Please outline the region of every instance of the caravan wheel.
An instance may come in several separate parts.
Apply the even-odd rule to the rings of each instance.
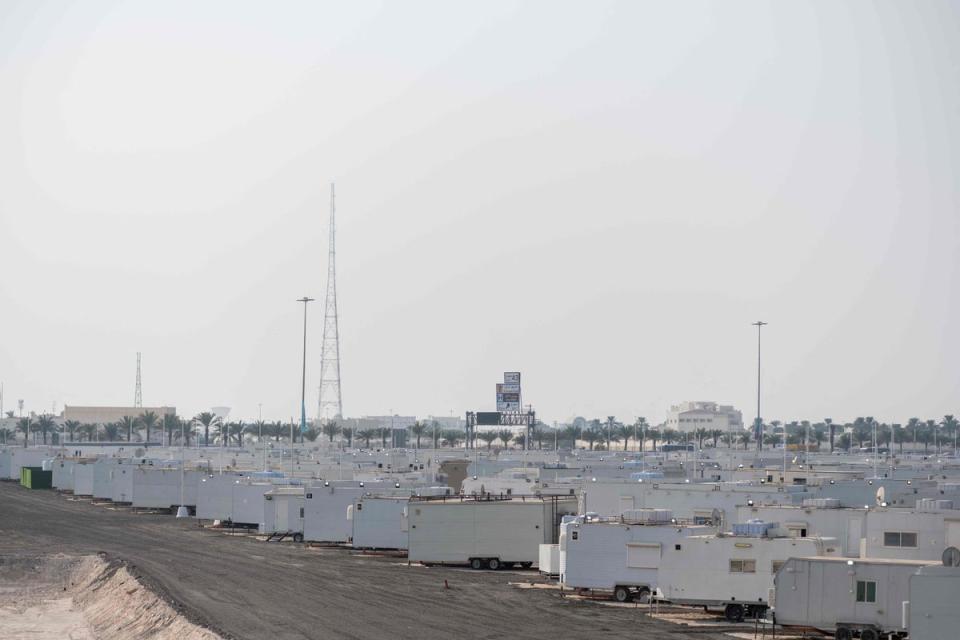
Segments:
[[[484,565],[483,560],[479,558],[474,558],[470,560],[470,567],[475,570],[483,569]]]
[[[641,587],[636,594],[635,599],[639,600],[640,602],[645,603],[650,601],[651,593],[650,589],[646,587]]]
[[[872,629],[863,629],[860,633],[861,640],[879,640],[879,634],[876,630]]]
[[[727,620],[733,622],[742,622],[744,618],[744,609],[742,605],[736,604],[728,604],[725,608],[724,615]]]
[[[488,569],[495,571],[501,569],[501,561],[497,558],[490,558],[487,562]]]
[[[852,630],[846,627],[841,627],[836,630],[835,635],[835,640],[852,640],[853,635]]]
[[[632,601],[632,594],[628,587],[622,586],[617,586],[614,590],[613,595],[615,600],[622,603]]]
[[[295,533],[293,536],[293,541],[297,543],[301,543],[304,539],[304,535],[301,533]]]
[[[521,568],[527,569],[531,568],[533,564],[532,562],[524,562],[520,563]]]

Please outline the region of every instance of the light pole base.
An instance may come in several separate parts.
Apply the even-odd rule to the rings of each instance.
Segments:
[[[185,506],[182,505],[177,508],[176,518],[186,518],[190,517],[189,514],[189,509]]]

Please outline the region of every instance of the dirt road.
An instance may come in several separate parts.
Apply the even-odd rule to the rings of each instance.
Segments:
[[[70,500],[51,491],[30,491],[10,482],[0,482],[0,555],[102,552],[130,563],[132,571],[182,611],[190,619],[234,640],[334,639],[447,640],[457,638],[549,639],[602,636],[606,639],[685,640],[722,638],[719,634],[686,631],[681,626],[645,618],[638,609],[611,608],[560,598],[555,592],[511,587],[508,582],[539,580],[535,572],[477,572],[466,569],[407,566],[404,559],[358,556],[345,549],[313,549],[293,544],[270,544],[247,538],[233,538],[198,528],[195,521],[178,521],[169,515],[143,515]]]

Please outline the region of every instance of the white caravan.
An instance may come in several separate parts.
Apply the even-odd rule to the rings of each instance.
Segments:
[[[576,500],[571,497],[514,497],[509,499],[488,496],[412,500],[408,508],[409,530],[409,558],[415,562],[434,563],[469,564],[473,569],[509,567],[518,564],[524,567],[530,567],[539,561],[540,545],[559,542],[558,526],[563,516],[575,514],[577,507]]]
[[[715,529],[709,526],[685,526],[672,523],[669,515],[662,521],[629,513],[624,518],[570,522],[563,527],[560,542],[560,581],[564,588],[611,593],[616,601],[623,602],[650,594],[658,585],[658,575],[664,555],[691,536],[714,533]]]
[[[259,532],[265,534],[290,534],[296,542],[303,540],[304,487],[277,487],[263,493],[263,519],[260,523]]]
[[[352,521],[348,519],[348,512],[354,503],[372,491],[382,491],[395,485],[384,482],[370,483],[362,483],[355,481],[326,481],[323,486],[313,486],[306,490],[304,513],[304,538],[309,541],[339,543],[347,543],[353,534]]]
[[[772,538],[765,535],[755,536],[719,534],[707,536],[692,536],[664,550],[657,582],[657,598],[674,603],[719,608],[723,608],[726,618],[731,621],[741,621],[745,616],[758,617],[766,611],[776,572],[789,558],[809,556],[839,556],[839,547],[835,539],[821,538]]]
[[[144,466],[128,470],[132,477],[132,506],[136,508],[165,509],[177,507],[181,505],[181,472],[179,468],[165,468],[149,466]],[[183,476],[183,505],[188,507],[197,505],[198,485],[205,473],[198,471],[184,471]]]
[[[878,640],[882,636],[904,637],[907,632],[910,604],[910,579],[920,568],[937,564],[932,562],[888,559],[854,559],[819,557],[794,557],[787,561],[776,576],[774,614],[777,623],[786,626],[812,627],[822,631],[834,633],[837,640],[849,640],[857,635],[863,640]],[[949,594],[954,610],[957,581],[955,576]],[[955,636],[951,634],[944,636],[933,636],[941,640]]]
[[[409,496],[401,497],[364,497],[357,500],[347,512],[352,525],[352,543],[355,548],[374,549],[406,550],[408,543],[406,510],[409,500]]]

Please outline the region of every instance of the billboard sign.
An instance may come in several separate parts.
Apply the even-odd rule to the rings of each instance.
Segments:
[[[521,395],[520,372],[504,372],[503,378],[505,382],[496,384],[497,398],[497,412],[521,412]]]

